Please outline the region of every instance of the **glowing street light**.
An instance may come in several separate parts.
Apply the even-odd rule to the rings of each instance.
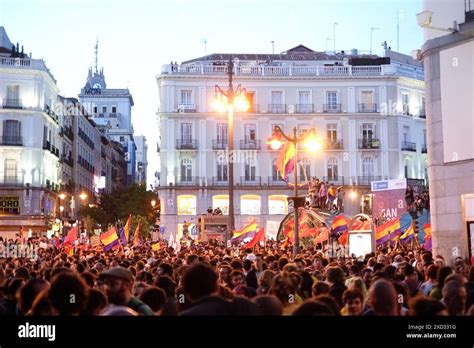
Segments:
[[[312,152],[316,152],[322,148],[321,142],[317,139],[314,128],[310,129],[303,137],[298,137],[296,127],[293,128],[293,135],[292,137],[285,134],[279,126],[274,126],[273,135],[267,142],[271,147],[272,149],[276,150],[280,148],[283,142],[283,139],[294,144],[294,156],[293,160],[296,165],[298,157],[298,148],[301,144],[303,148]],[[295,164],[294,173],[294,198],[293,196],[294,204],[294,234],[293,257],[296,257],[299,250],[299,230],[298,211],[299,205],[296,203],[299,202],[298,191],[298,186],[297,167]]]
[[[355,190],[351,190],[349,194],[350,198],[353,200],[355,200],[357,197],[357,192]]]
[[[61,193],[60,195],[59,193],[59,197],[62,201],[63,200],[66,198],[66,194],[65,193]]]
[[[153,199],[151,202],[151,206],[154,208],[156,205],[156,200]]]
[[[61,213],[63,212],[65,208],[63,207],[65,206],[60,206],[59,209]]]
[[[84,192],[80,194],[79,197],[83,202],[87,197],[88,197],[86,193],[85,194]]]

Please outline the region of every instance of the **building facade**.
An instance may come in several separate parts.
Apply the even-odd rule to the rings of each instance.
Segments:
[[[0,100],[2,104],[0,110],[0,231],[4,236],[13,237],[20,231],[21,226],[33,233],[45,232],[54,221],[58,207],[57,195],[60,179],[59,171],[60,151],[61,146],[59,117],[54,111],[57,103],[58,91],[56,81],[42,60],[33,58],[22,53],[18,44],[14,50],[3,27],[0,27]]]
[[[134,105],[133,98],[128,89],[113,89],[107,88],[103,69],[99,72],[96,65],[94,72],[90,68],[85,86],[79,95],[79,99],[86,109],[92,120],[101,125],[105,121],[109,121],[110,127],[108,132],[111,139],[122,144],[125,160],[127,163],[126,184],[130,184],[135,182],[136,161],[136,147],[133,136],[134,131],[131,119],[132,106]]]
[[[424,12],[420,16],[430,15],[428,26],[424,30],[425,43],[422,48],[421,56],[426,68],[425,80],[426,84],[427,130],[429,157],[428,165],[431,208],[431,219],[433,247],[433,253],[442,255],[448,264],[453,265],[457,257],[465,258],[474,256],[474,141],[472,135],[474,131],[474,106],[473,102],[474,88],[474,62],[473,58],[474,44],[474,2],[459,0],[441,1],[425,0],[423,6]],[[458,27],[448,33],[454,22],[460,23]],[[431,29],[430,26],[446,30]]]
[[[147,170],[148,166],[147,157],[148,148],[145,136],[134,136],[134,140],[137,148],[136,153],[136,161],[137,165],[136,172],[136,178],[135,182],[140,185],[147,185]]]
[[[270,149],[266,143],[276,124],[288,134],[296,127],[300,134],[314,127],[324,143],[324,149],[315,155],[302,151],[297,169],[300,183],[316,177],[336,185],[357,188],[361,193],[368,192],[372,180],[407,178],[426,179],[426,156],[423,69],[419,62],[386,48],[384,57],[360,56],[355,52],[320,53],[301,45],[280,54],[269,55],[245,54],[234,55],[234,88],[241,84],[250,107],[247,112],[234,113],[234,185],[235,224],[238,229],[253,215],[264,227],[268,220],[280,221],[288,210],[286,198],[292,191],[280,178],[274,165],[279,152]],[[178,233],[184,221],[194,223],[197,215],[205,213],[209,207],[220,207],[225,213],[228,205],[228,168],[226,163],[228,144],[227,115],[215,111],[212,102],[216,94],[216,84],[227,90],[227,63],[232,55],[214,54],[175,65],[165,65],[157,78],[160,106],[158,114],[160,134],[159,151],[160,158],[159,193],[162,200],[161,223],[166,235]]]

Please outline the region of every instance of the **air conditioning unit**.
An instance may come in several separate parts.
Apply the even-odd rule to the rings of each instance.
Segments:
[[[295,113],[295,108],[293,104],[289,104],[291,105],[288,105],[288,113],[293,114]]]

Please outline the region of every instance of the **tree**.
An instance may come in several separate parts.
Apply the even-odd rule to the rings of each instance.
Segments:
[[[133,240],[137,225],[140,223],[139,234],[139,238],[143,240],[149,238],[151,233],[150,225],[145,217],[138,215],[136,216],[132,216],[132,219],[130,233],[130,238],[131,242]]]

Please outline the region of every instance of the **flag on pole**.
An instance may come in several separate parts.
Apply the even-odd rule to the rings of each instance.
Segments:
[[[340,214],[332,221],[331,228],[333,237],[337,237],[339,236],[348,229],[348,225],[350,221],[345,215],[341,214]]]
[[[400,240],[409,239],[413,238],[414,236],[414,230],[413,225],[409,225],[411,226],[400,236]]]
[[[69,244],[73,245],[77,238],[78,227],[76,226],[74,226],[69,232],[64,241],[64,245],[68,245]]]
[[[232,243],[239,242],[240,240],[240,242],[246,238],[250,238],[254,236],[257,230],[257,225],[255,219],[251,219],[241,230],[234,231],[231,240]]]
[[[131,218],[131,214],[130,214],[126,223],[123,229],[124,231],[125,238],[128,243],[130,232]],[[126,242],[125,244],[127,244]]]
[[[424,239],[424,249],[427,251],[432,251],[432,239],[431,224],[425,224],[424,227],[425,234]]]
[[[263,227],[260,227],[260,228],[253,238],[252,239],[252,240],[243,246],[244,249],[251,248],[252,248],[260,242],[265,240],[265,232]]]
[[[276,168],[280,174],[282,178],[286,181],[288,181],[289,175],[295,169],[294,156],[296,151],[295,146],[293,142],[287,141],[280,152],[275,164]]]
[[[139,244],[139,232],[140,222],[138,222],[135,232],[134,237],[134,245],[136,248]]]
[[[386,222],[382,225],[376,228],[376,241],[377,245],[383,244],[401,234],[400,220],[399,218],[395,218]]]
[[[101,234],[100,237],[101,242],[104,244],[104,251],[108,251],[112,250],[112,248],[119,245],[118,238],[115,227],[110,228],[107,232]]]

